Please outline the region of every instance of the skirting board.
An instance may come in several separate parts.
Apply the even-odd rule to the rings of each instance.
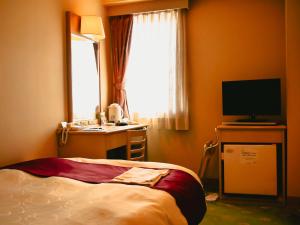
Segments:
[[[289,197],[288,195],[287,200],[287,205],[292,207],[296,206],[294,207],[299,207],[300,205],[300,197]]]

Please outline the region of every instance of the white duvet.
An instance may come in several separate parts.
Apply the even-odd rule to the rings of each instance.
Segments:
[[[176,205],[175,200],[171,195],[165,192],[138,185],[114,184],[110,183],[92,184],[66,178],[57,177],[39,178],[18,170],[5,169],[0,171],[0,224],[7,225],[19,224],[24,225],[111,225],[185,225],[188,223]],[[147,162],[136,162],[120,160],[94,160],[78,158],[73,160],[85,162],[100,163],[123,166],[127,166],[181,169],[191,174],[199,181],[198,177],[191,171],[185,168],[170,164]]]

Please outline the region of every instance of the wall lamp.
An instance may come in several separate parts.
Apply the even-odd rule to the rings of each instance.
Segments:
[[[101,17],[97,16],[81,16],[81,22],[80,33],[96,41],[102,40],[105,39],[105,34]]]

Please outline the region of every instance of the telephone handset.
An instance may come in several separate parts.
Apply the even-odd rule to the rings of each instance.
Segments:
[[[69,130],[67,122],[61,122],[61,132],[60,130],[61,134],[60,143],[61,144],[63,145],[67,143],[68,133]]]
[[[60,139],[59,144],[61,145],[65,145],[67,142],[68,137],[68,133],[69,131],[73,131],[80,130],[84,128],[85,127],[80,125],[76,125],[73,123],[61,122],[60,124],[60,128],[58,129],[58,133],[60,133]]]

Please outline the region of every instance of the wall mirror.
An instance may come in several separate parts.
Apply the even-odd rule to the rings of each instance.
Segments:
[[[66,31],[67,63],[68,89],[68,122],[90,121],[94,121],[99,110],[100,100],[100,93],[99,86],[100,88],[99,65],[99,43],[91,39],[80,34],[80,16],[70,12],[66,12]]]

